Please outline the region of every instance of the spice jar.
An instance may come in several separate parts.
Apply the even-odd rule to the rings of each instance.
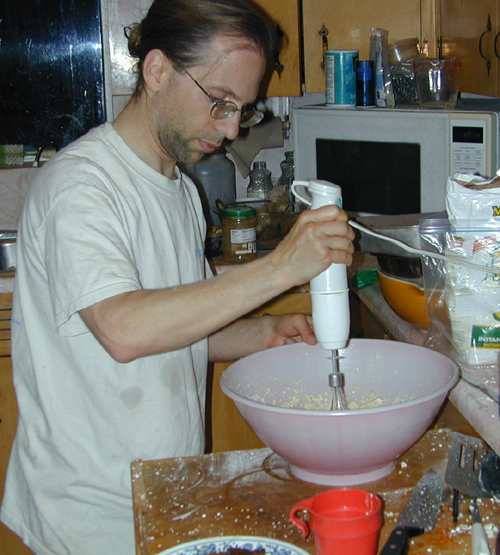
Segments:
[[[222,213],[222,242],[223,258],[228,262],[234,262],[239,263],[251,261],[256,258],[257,254],[256,231],[256,213],[254,209],[245,205],[232,205],[225,208]]]

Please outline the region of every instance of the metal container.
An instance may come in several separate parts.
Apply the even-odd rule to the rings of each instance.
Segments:
[[[14,271],[16,267],[16,249],[17,231],[13,230],[0,231],[0,271]]]
[[[361,231],[358,237],[358,247],[361,252],[366,252],[377,256],[378,264],[381,270],[390,275],[405,279],[417,279],[422,277],[422,270],[421,257],[410,253],[402,248],[381,238],[370,235]],[[435,218],[443,213],[418,213],[416,214],[390,215],[356,217],[357,222],[378,233],[401,241],[414,248],[421,248],[419,228],[419,224],[422,219]]]

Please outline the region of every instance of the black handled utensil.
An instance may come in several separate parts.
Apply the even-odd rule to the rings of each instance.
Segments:
[[[422,534],[433,529],[437,520],[441,508],[443,492],[443,481],[433,469],[427,471],[417,484],[412,492],[408,501],[394,529],[381,552],[381,555],[407,555],[409,544],[409,539],[414,536]]]

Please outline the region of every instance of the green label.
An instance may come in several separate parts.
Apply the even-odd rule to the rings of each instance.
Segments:
[[[482,326],[474,325],[472,329],[471,346],[480,349],[500,349],[500,327],[488,326]]]

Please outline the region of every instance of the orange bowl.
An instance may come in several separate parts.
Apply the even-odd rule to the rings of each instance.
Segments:
[[[385,299],[395,313],[408,322],[422,329],[427,329],[430,322],[426,313],[426,302],[424,289],[415,283],[397,278],[389,275],[378,269],[378,279],[381,290]]]

